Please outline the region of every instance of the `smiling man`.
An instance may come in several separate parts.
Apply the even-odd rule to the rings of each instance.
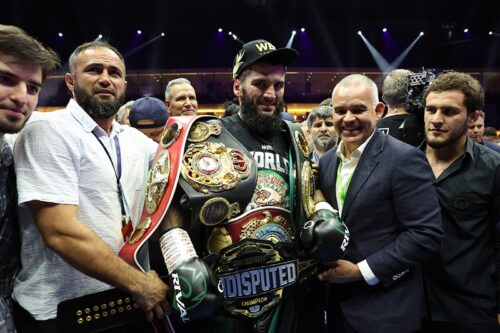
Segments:
[[[20,263],[20,248],[16,210],[17,195],[12,153],[11,149],[3,138],[5,133],[18,133],[29,118],[37,104],[41,87],[48,74],[59,65],[59,57],[51,50],[44,47],[37,41],[22,30],[14,26],[0,25],[0,245],[0,333],[13,333],[15,329],[11,314],[11,301],[10,297],[14,278]]]
[[[341,217],[349,229],[351,247],[343,259],[328,264],[326,270],[319,275],[320,279],[331,282],[328,317],[329,332],[350,333],[416,332],[420,327],[422,309],[419,305],[424,302],[424,294],[421,267],[422,262],[438,251],[442,236],[440,209],[433,182],[432,172],[422,152],[415,148],[377,130],[376,125],[377,120],[384,110],[384,105],[378,99],[377,85],[369,78],[358,73],[343,78],[335,87],[332,94],[333,120],[337,132],[341,140],[337,148],[326,153],[320,160],[320,188],[331,205],[340,212]]]
[[[473,143],[472,139],[467,136],[468,128],[472,127],[484,105],[484,92],[479,82],[468,74],[456,72],[447,72],[438,76],[426,89],[424,118],[426,139],[425,152],[434,173],[436,185],[442,209],[443,227],[445,234],[443,245],[438,255],[434,256],[426,265],[425,273],[430,315],[426,332],[499,332],[500,294],[500,266],[497,261],[500,256],[500,239],[496,225],[500,219],[500,155],[482,145]]]
[[[195,90],[190,81],[184,78],[178,78],[170,81],[167,85],[165,92],[165,105],[167,106],[169,114],[172,116],[189,116],[196,115],[198,107],[198,104]]]

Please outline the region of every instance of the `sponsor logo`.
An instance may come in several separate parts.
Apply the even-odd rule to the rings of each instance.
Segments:
[[[254,46],[258,49],[259,52],[275,50],[276,49],[275,46],[268,42],[263,42],[265,43],[258,43]]]
[[[344,236],[344,238],[340,247],[343,252],[345,252],[349,243],[349,237],[346,233]]]
[[[174,295],[175,301],[180,313],[180,317],[183,322],[187,322],[190,320],[188,316],[185,304],[182,301],[182,297],[183,297],[181,288],[178,274],[173,272],[172,277],[173,284],[174,290]]]

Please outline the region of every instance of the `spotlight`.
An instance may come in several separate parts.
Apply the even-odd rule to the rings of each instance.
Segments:
[[[228,35],[230,35],[231,37],[232,33],[231,30],[230,32],[229,30]]]
[[[382,30],[383,32],[387,32],[387,28],[384,27]]]
[[[59,37],[63,37],[63,33],[61,32],[59,32],[58,35]]]
[[[467,29],[466,27],[464,30],[464,33],[468,33],[469,31],[468,27]]]
[[[165,35],[164,31],[163,33],[162,31],[161,36],[164,37]]]
[[[102,39],[103,37],[102,33],[101,35],[100,33],[98,36],[98,39]]]
[[[494,33],[491,31],[490,30],[488,34],[491,35]]]
[[[233,39],[236,40],[238,37],[234,34],[232,34]]]
[[[301,32],[305,32],[305,28],[301,28],[300,30]]]
[[[137,34],[140,35],[142,34],[142,31],[141,30],[137,30]]]
[[[424,34],[424,32],[422,30],[420,33],[420,36],[423,36]]]
[[[356,33],[361,36],[363,34],[361,33],[363,32],[359,31]]]
[[[224,30],[222,28],[218,28],[218,32],[222,32]]]
[[[293,30],[292,33],[294,35],[297,33],[296,30]]]

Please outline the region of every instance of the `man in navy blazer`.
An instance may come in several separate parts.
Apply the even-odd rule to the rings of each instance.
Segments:
[[[341,215],[351,234],[350,248],[344,258],[333,263],[325,263],[327,269],[319,275],[319,279],[331,281],[328,315],[329,332],[338,332],[413,332],[419,330],[424,307],[424,295],[420,264],[439,250],[443,235],[440,212],[432,171],[423,153],[415,148],[376,130],[377,119],[383,114],[384,106],[378,99],[377,85],[370,79],[360,74],[353,74],[340,81],[332,92],[333,118],[336,130],[342,140],[337,149],[329,152],[320,159],[320,187],[326,199]]]

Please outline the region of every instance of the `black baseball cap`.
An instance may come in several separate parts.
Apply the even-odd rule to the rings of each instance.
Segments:
[[[282,64],[286,66],[293,62],[298,55],[297,51],[291,48],[281,48],[277,49],[274,45],[267,41],[262,39],[258,39],[244,44],[242,48],[235,57],[233,65],[233,79],[237,79],[243,71],[255,63],[260,61],[272,64]]]

